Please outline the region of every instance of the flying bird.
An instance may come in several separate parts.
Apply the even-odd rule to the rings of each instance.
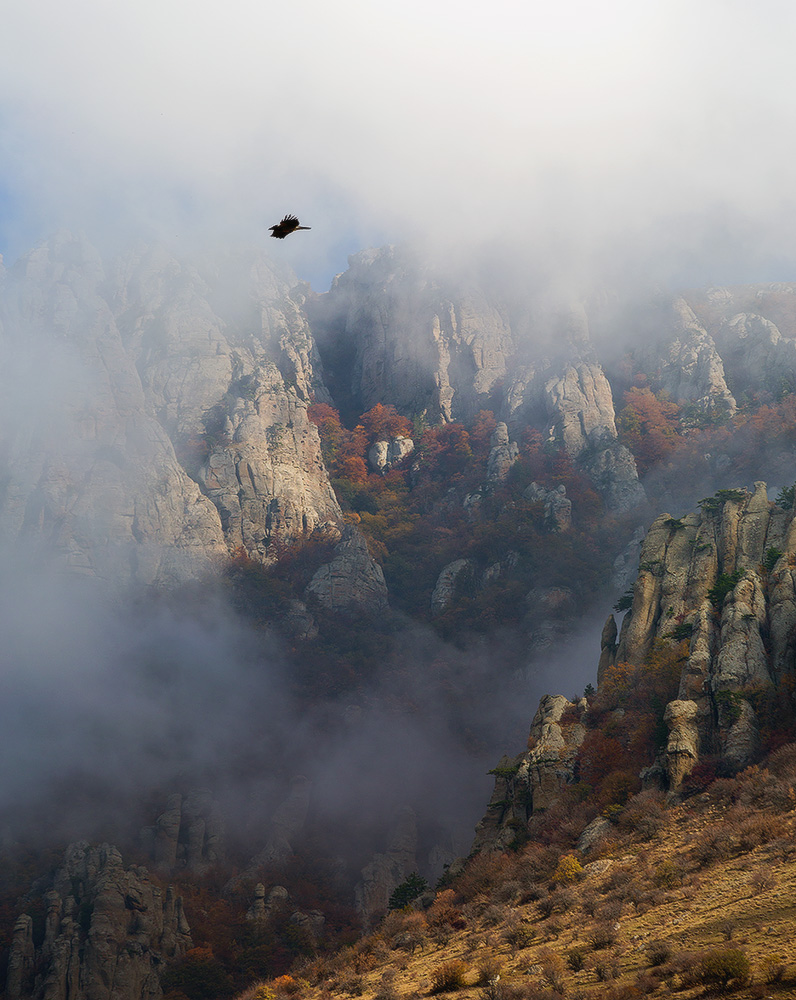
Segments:
[[[308,230],[312,227],[303,226],[299,224],[299,220],[294,215],[287,215],[277,224],[270,227],[272,237],[279,239],[283,239],[288,235],[298,230]]]

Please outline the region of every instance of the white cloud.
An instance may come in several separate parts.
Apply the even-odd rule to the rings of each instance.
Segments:
[[[586,252],[653,230],[672,215],[693,219],[725,206],[736,217],[750,218],[789,256],[795,249],[776,223],[789,199],[795,71],[787,48],[796,16],[787,4],[671,0],[543,3],[361,2],[198,2],[141,0],[134,5],[104,0],[32,0],[6,13],[0,75],[6,135],[5,182],[45,231],[59,224],[132,228],[140,225],[256,237],[284,211],[295,211],[313,225],[313,237],[279,250],[309,268],[334,255],[341,229],[362,239],[446,233],[455,245],[474,234],[545,241],[552,233]]]

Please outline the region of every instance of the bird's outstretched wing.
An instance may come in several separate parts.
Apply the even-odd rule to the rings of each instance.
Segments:
[[[299,230],[307,230],[312,227],[301,226],[298,219],[294,216],[289,214],[284,216],[280,223],[270,227],[272,237],[280,239],[284,239],[288,235],[293,232]]]

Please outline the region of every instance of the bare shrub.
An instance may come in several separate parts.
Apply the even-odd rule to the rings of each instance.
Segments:
[[[656,940],[648,943],[645,949],[648,961],[652,967],[657,967],[662,965],[670,959],[672,955],[672,945],[670,941],[664,940]]]
[[[565,963],[558,953],[549,948],[541,948],[537,954],[537,961],[541,966],[541,978],[556,994],[563,995],[565,991]]]
[[[400,1000],[400,995],[394,984],[389,981],[382,981],[374,993],[373,1000]]]
[[[520,881],[515,879],[506,881],[505,883],[496,887],[492,893],[492,897],[495,903],[513,903],[519,899],[523,891],[523,887]]]
[[[536,931],[530,924],[517,921],[510,924],[503,932],[503,939],[510,945],[512,952],[529,947],[536,936]]]
[[[612,898],[604,903],[598,910],[598,917],[601,922],[606,923],[615,923],[621,917],[623,909],[623,903],[620,899]]]
[[[674,888],[682,883],[682,870],[675,860],[671,859],[667,859],[659,863],[655,869],[653,875],[653,881],[656,887],[668,889]]]
[[[348,973],[339,979],[338,983],[338,987],[341,992],[353,996],[361,996],[364,991],[364,979],[362,975],[354,973]]]
[[[431,993],[436,994],[460,990],[466,986],[466,967],[464,963],[458,960],[451,960],[431,971]]]
[[[615,924],[611,922],[598,922],[591,930],[588,936],[589,942],[594,950],[601,950],[612,946],[616,941],[618,934]]]
[[[547,888],[542,884],[535,882],[529,882],[523,889],[518,899],[518,904],[525,904],[538,901],[546,896],[548,892]]]
[[[783,982],[788,967],[780,955],[770,955],[762,959],[760,971],[761,977],[766,984],[774,984]]]
[[[749,959],[741,949],[735,948],[728,948],[713,951],[704,956],[700,965],[700,977],[703,984],[728,988],[731,984],[735,987],[743,986],[749,981],[751,969]]]
[[[618,825],[623,829],[633,831],[643,840],[648,841],[665,828],[667,824],[666,799],[663,793],[655,790],[646,790],[636,795],[629,801],[618,817]]]
[[[635,985],[640,994],[645,996],[654,993],[659,989],[660,983],[659,979],[655,976],[645,971],[641,971],[636,978]]]
[[[506,922],[511,912],[505,905],[497,905],[493,904],[485,909],[482,916],[483,923],[487,926],[494,926],[502,924]]]
[[[572,947],[567,953],[567,963],[570,969],[575,972],[581,971],[585,966],[587,954],[587,950],[583,947]]]
[[[615,952],[607,952],[599,956],[595,955],[590,956],[587,965],[590,970],[593,971],[598,981],[605,982],[619,978],[620,974],[619,957]]]
[[[428,925],[435,928],[448,927],[458,930],[464,929],[468,924],[461,909],[455,905],[456,893],[450,888],[437,894],[434,902],[427,912],[426,918]]]
[[[776,883],[776,879],[773,873],[764,869],[757,869],[752,875],[749,880],[749,885],[755,894],[759,894],[762,892],[767,891],[774,887]]]
[[[392,911],[385,919],[380,930],[392,949],[405,950],[413,954],[416,949],[423,946],[428,931],[428,927],[425,916],[417,911],[406,912],[402,911]]]
[[[478,974],[477,985],[484,986],[500,979],[502,968],[497,958],[493,955],[489,955],[479,961],[477,968]]]

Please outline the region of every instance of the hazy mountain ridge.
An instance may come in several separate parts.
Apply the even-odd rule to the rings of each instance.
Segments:
[[[225,565],[253,583],[248,600],[300,655],[323,662],[324,629],[365,633],[370,617],[383,620],[344,680],[328,679],[334,725],[355,732],[369,700],[433,702],[442,687],[453,706],[481,686],[515,691],[507,675],[563,656],[585,600],[607,585],[612,563],[649,509],[618,416],[629,387],[679,407],[684,443],[746,409],[786,400],[796,368],[791,286],[698,293],[630,309],[576,302],[524,313],[475,285],[462,291],[386,249],[358,254],[327,296],[315,297],[255,251],[184,263],[159,248],[137,250],[107,269],[84,241],[62,234],[25,257],[3,278],[3,339],[10,361],[2,444],[4,480],[0,517],[5,537],[64,555],[69,568],[110,581],[169,586],[218,574]],[[736,768],[753,762],[774,728],[788,733],[792,706],[772,712],[770,695],[793,674],[795,602],[790,564],[793,511],[771,504],[761,483],[703,504],[702,514],[659,517],[645,539],[632,607],[617,642],[616,625],[604,628],[597,707],[560,697],[542,702],[528,754],[498,765],[496,794],[475,846],[487,851],[533,834],[534,813],[551,807],[592,768],[593,805],[622,807],[640,779],[674,791],[701,763]],[[169,876],[215,866],[234,887],[236,919],[260,867],[293,856],[304,824],[257,833],[234,863],[223,862],[223,843],[206,852],[198,816],[166,810],[152,815],[156,839],[139,858]],[[416,423],[396,468],[368,472],[362,434],[351,479],[331,471],[310,406],[333,403],[350,415],[392,406]],[[440,832],[427,861],[418,849],[416,820],[402,813],[401,831],[362,868],[360,917],[370,921],[384,905],[396,883],[418,866],[435,877],[449,855]],[[677,481],[684,466],[652,461],[647,483],[652,498],[674,491],[679,504],[714,475],[721,486],[733,473],[729,440],[693,467],[695,482]],[[428,626],[490,660],[490,642],[527,644],[479,677],[421,631]],[[590,758],[616,746],[594,743],[611,711],[629,720],[612,728],[614,744],[635,747],[613,787]],[[422,530],[447,533],[446,549],[427,534],[423,577],[393,541],[416,530],[423,506],[434,514]],[[31,975],[14,996],[44,995],[49,951],[32,959],[27,930],[20,947]],[[364,656],[402,676],[387,693],[375,694],[355,677]],[[397,572],[425,600],[402,618],[388,604]],[[478,700],[442,720],[476,744]],[[573,558],[604,521],[612,550]],[[628,709],[624,663],[651,705]],[[293,591],[271,584],[262,567],[285,562]],[[591,573],[590,580],[550,581],[569,567]],[[669,741],[657,746],[647,731],[666,723]],[[505,726],[497,699],[479,706]],[[595,673],[600,649],[598,625],[591,640]],[[781,475],[796,478],[792,447]],[[43,404],[29,416],[30,385]],[[418,661],[402,666],[402,640]],[[412,491],[422,499],[404,522]],[[728,595],[710,596],[725,576]]]

